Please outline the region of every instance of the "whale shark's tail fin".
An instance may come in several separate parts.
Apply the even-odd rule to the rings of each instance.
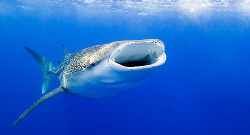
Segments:
[[[32,111],[38,106],[42,103],[55,95],[59,93],[64,92],[63,88],[61,87],[59,87],[43,96],[38,100],[28,109],[15,121],[14,126],[15,126],[22,120]]]
[[[55,71],[55,67],[54,66],[48,59],[34,51],[27,47],[24,47],[35,59],[39,64],[42,70],[43,74],[43,78],[42,93],[43,95],[46,92],[50,85],[54,77],[54,76],[53,72]]]

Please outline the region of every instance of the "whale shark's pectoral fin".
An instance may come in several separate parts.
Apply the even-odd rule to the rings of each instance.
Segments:
[[[42,93],[43,95],[46,92],[50,85],[54,77],[54,74],[50,73],[54,71],[55,71],[55,67],[54,66],[48,59],[41,55],[31,49],[27,47],[24,47],[35,59],[39,64],[42,70],[43,74],[43,78]]]
[[[31,112],[38,106],[42,103],[55,95],[59,93],[64,92],[63,88],[59,87],[43,96],[38,100],[28,109],[15,121],[14,126],[15,126],[22,120]]]
[[[62,45],[63,47],[63,52],[64,50],[65,59],[67,57],[71,54],[68,50],[64,44]]]

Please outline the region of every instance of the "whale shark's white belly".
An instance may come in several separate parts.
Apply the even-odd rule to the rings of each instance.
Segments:
[[[73,74],[69,75],[67,75],[64,88],[65,87],[67,89],[70,94],[77,95],[86,98],[92,98],[94,99],[110,97],[114,96],[129,90],[130,89],[136,86],[145,81],[148,77],[155,69],[156,68],[152,68],[140,70],[122,70],[124,71],[115,69],[111,65],[107,65],[103,64],[106,62],[102,62],[104,63],[99,65],[88,70],[77,72]]]

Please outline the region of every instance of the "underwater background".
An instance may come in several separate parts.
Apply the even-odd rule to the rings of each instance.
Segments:
[[[250,135],[250,0],[244,0],[124,0],[11,0],[0,0],[0,84],[1,88],[0,101],[0,135],[45,135],[147,135]],[[26,46],[40,53],[56,64],[64,59],[62,44],[66,45],[70,52],[74,53],[90,46],[124,40],[147,39],[161,39],[165,43],[167,60],[146,82],[126,93],[112,98],[97,100],[89,100],[74,96],[62,94],[56,96],[43,103],[18,125],[14,128],[13,124],[18,117],[23,112],[42,96],[41,90],[43,81],[41,69],[34,59],[23,47]],[[52,90],[61,84],[55,79],[49,90]]]

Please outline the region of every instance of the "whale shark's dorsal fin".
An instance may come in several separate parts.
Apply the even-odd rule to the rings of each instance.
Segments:
[[[38,100],[28,109],[15,121],[14,126],[15,126],[22,120],[31,112],[38,106],[42,103],[55,95],[59,93],[64,92],[64,89],[61,87],[59,87],[54,90],[50,92],[43,96]]]
[[[70,53],[64,44],[62,45],[65,57],[65,58],[69,56],[70,54]]]
[[[42,93],[43,95],[46,92],[50,85],[52,81],[54,76],[53,72],[55,71],[55,67],[54,66],[48,59],[41,55],[29,48],[28,47],[24,47],[35,59],[39,64],[42,70],[43,74],[43,78]]]

